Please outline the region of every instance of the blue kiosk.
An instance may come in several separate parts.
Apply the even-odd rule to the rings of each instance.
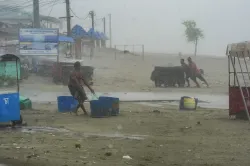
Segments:
[[[20,67],[20,59],[16,55],[10,54],[3,54],[5,55],[0,55],[0,63],[2,63],[15,62],[16,66],[16,82],[17,88],[16,92],[10,92],[6,91],[2,92],[0,90],[0,122],[12,122],[13,127],[14,126],[18,124],[22,124],[22,117],[20,113],[19,94],[19,77],[18,79],[19,74],[18,71],[19,73],[18,67]]]

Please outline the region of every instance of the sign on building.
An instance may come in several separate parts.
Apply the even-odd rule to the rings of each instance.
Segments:
[[[19,29],[19,49],[20,55],[24,55],[43,56],[57,56],[58,54],[58,48],[59,30],[57,29],[36,29],[29,28],[25,29]]]

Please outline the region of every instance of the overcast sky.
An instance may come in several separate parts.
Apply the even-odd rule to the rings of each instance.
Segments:
[[[248,17],[250,14],[249,8],[250,4],[250,0],[71,0],[71,7],[78,16],[84,18],[90,10],[95,10],[97,19],[106,16],[108,26],[108,14],[112,13],[112,24],[113,44],[145,44],[145,52],[170,53],[182,52],[185,53],[192,53],[194,49],[192,43],[187,43],[184,34],[185,29],[181,23],[184,20],[191,19],[197,21],[197,26],[203,30],[205,35],[204,39],[200,41],[198,49],[198,54],[210,54],[220,56],[224,56],[227,43],[244,41],[250,39],[250,23]],[[59,17],[65,15],[65,4],[56,5],[51,13],[51,16]],[[73,18],[72,25],[79,24],[85,27],[90,27],[90,20],[84,20]],[[96,20],[96,28],[101,31],[103,30],[101,20]],[[49,8],[44,10],[44,8],[40,11],[44,14],[48,13]]]

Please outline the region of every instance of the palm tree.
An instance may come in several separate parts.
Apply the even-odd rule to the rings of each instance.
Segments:
[[[182,23],[186,28],[185,33],[188,43],[189,42],[190,42],[194,43],[195,47],[195,51],[194,53],[195,57],[197,53],[197,49],[198,41],[203,38],[204,38],[204,36],[203,31],[199,28],[196,27],[196,22],[192,20],[187,20]]]

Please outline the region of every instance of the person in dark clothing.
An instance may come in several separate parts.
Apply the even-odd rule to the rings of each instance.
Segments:
[[[191,76],[191,72],[189,67],[188,64],[186,64],[184,59],[182,59],[180,60],[181,66],[182,66],[185,73],[185,81],[187,82],[188,86],[186,87],[190,87],[190,83],[189,79]]]
[[[76,115],[78,110],[81,107],[85,115],[87,115],[86,109],[85,108],[83,104],[86,99],[87,101],[87,96],[84,90],[83,85],[84,84],[86,85],[93,95],[94,94],[96,93],[94,91],[85,80],[81,72],[80,71],[81,66],[80,62],[76,61],[74,65],[74,70],[70,75],[68,87],[71,94],[77,101],[78,99],[78,105],[75,111]]]

